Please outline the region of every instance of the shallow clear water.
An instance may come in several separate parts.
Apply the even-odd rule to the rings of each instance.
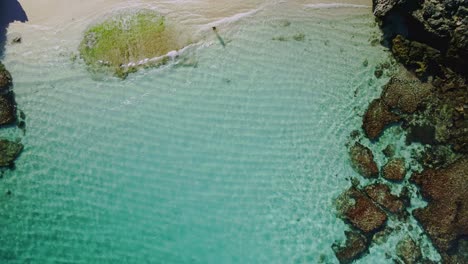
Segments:
[[[333,199],[350,184],[345,178],[355,174],[349,165],[345,143],[350,132],[360,126],[360,114],[371,99],[377,95],[384,80],[375,80],[373,68],[387,57],[382,47],[370,45],[370,36],[377,31],[369,9],[312,9],[285,10],[279,5],[274,5],[221,29],[220,33],[228,44],[224,49],[210,33],[184,57],[198,65],[170,65],[164,68],[143,70],[123,81],[108,77],[92,78],[81,62],[71,62],[67,49],[58,42],[56,46],[36,46],[32,43],[7,48],[5,63],[14,76],[17,104],[27,115],[27,133],[22,139],[26,149],[18,160],[16,170],[6,173],[0,184],[0,193],[12,190],[13,196],[0,196],[0,259],[14,263],[167,263],[336,263],[330,244],[344,237],[345,224],[334,216]],[[392,263],[383,257],[385,250],[373,250],[361,263]],[[19,133],[9,129],[0,131],[0,136],[17,137]],[[293,40],[292,36],[299,33],[306,35],[304,41]],[[280,36],[287,37],[287,41],[271,40]],[[362,66],[366,58],[370,66]]]

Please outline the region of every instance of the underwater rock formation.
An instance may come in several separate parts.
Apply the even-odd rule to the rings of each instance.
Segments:
[[[372,140],[376,139],[383,131],[385,127],[391,124],[400,120],[400,117],[395,114],[391,112],[387,105],[380,99],[376,99],[371,102],[366,111],[364,115],[362,127],[367,137]]]
[[[374,178],[378,176],[379,172],[376,162],[374,160],[374,156],[371,150],[360,143],[356,142],[350,149],[350,155],[351,163],[353,167],[358,173],[367,178]]]
[[[366,194],[376,203],[386,210],[390,212],[395,214],[402,213],[405,208],[405,206],[402,200],[400,200],[398,196],[392,194],[390,188],[384,184],[379,183],[366,186],[365,189]]]
[[[95,70],[109,69],[115,73],[118,77],[125,78],[129,73],[134,72],[141,66],[145,66],[166,64],[170,58],[177,54],[176,50],[181,48],[187,44],[173,26],[168,23],[165,17],[151,10],[140,10],[138,11],[118,14],[89,28],[85,33],[79,48],[80,54],[90,69]]]
[[[446,168],[438,169],[426,169],[421,174],[416,173],[412,175],[411,180],[421,188],[422,195],[428,202],[428,206],[424,208],[416,209],[413,213],[415,217],[421,224],[431,239],[433,243],[440,252],[446,261],[457,260],[457,257],[459,240],[468,238],[468,158],[464,157]],[[463,260],[468,262],[468,259]]]
[[[431,94],[432,86],[429,84],[422,83],[418,80],[414,78],[408,77],[404,78],[399,76],[393,76],[389,81],[384,87],[381,97],[383,101],[390,109],[409,114],[414,113],[423,102],[428,99]]]
[[[402,158],[392,158],[385,164],[382,171],[382,175],[385,179],[393,181],[402,181],[404,178],[406,173],[406,169],[405,160]]]
[[[6,70],[4,66],[0,61],[0,94],[2,94],[8,91],[11,87],[12,83],[12,79],[11,75],[8,70]]]
[[[405,264],[413,264],[420,263],[422,256],[421,250],[419,246],[410,236],[406,236],[401,240],[398,243],[396,247],[396,253],[399,258],[402,259]]]
[[[355,205],[363,205],[366,197],[371,208],[374,202],[390,213],[406,212],[405,208],[409,203],[413,183],[420,187],[423,198],[428,202],[427,206],[413,210],[413,216],[421,225],[442,257],[442,263],[468,263],[468,180],[468,5],[468,1],[460,0],[428,0],[420,1],[398,0],[373,0],[374,13],[383,33],[382,44],[387,46],[397,60],[408,70],[409,74],[403,70],[392,78],[384,87],[380,97],[370,103],[364,115],[362,128],[366,137],[372,140],[370,148],[373,148],[381,133],[389,124],[398,121],[406,134],[406,141],[408,145],[416,141],[425,145],[415,159],[424,170],[419,173],[413,173],[410,182],[403,181],[406,173],[405,161],[390,147],[383,149],[388,161],[382,169],[384,178],[402,186],[402,191],[399,196],[391,194],[389,187],[378,182],[364,187],[365,195],[354,187],[339,198],[348,197],[350,205],[359,198]],[[432,260],[425,259],[418,244],[412,238],[406,237],[397,244],[396,255],[405,263],[432,263]],[[355,148],[351,159],[353,167],[362,173],[364,165],[357,166],[359,160],[365,160],[369,164],[371,149]],[[345,211],[349,217],[342,217],[353,227],[358,228]],[[368,215],[368,221],[374,221],[375,216]],[[397,220],[406,221],[406,217]],[[340,200],[339,204],[346,204]]]
[[[4,167],[11,166],[15,160],[21,152],[23,148],[23,145],[19,143],[14,142],[7,140],[0,140],[0,167]]]
[[[5,94],[0,94],[0,126],[3,125],[7,125],[12,124],[17,121],[16,120],[16,106],[14,98],[13,92],[9,92]]]
[[[340,216],[351,223],[356,228],[366,235],[371,235],[383,227],[387,220],[387,215],[368,197],[360,190],[355,187],[352,187],[342,194],[337,204],[337,208]]]
[[[345,231],[346,241],[344,245],[339,245],[341,244],[336,243],[332,246],[333,252],[334,250],[336,256],[341,264],[345,264],[350,263],[355,259],[360,257],[367,252],[369,243],[367,238],[357,231]]]

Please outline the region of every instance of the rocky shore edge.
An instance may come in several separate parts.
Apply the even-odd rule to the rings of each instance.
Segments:
[[[5,127],[18,126],[21,130],[25,131],[25,121],[24,123],[25,116],[23,112],[17,109],[14,92],[12,91],[13,85],[13,80],[11,74],[5,67],[1,61],[0,63],[0,129]],[[23,149],[23,146],[18,139],[14,141],[0,137],[0,171],[4,171],[5,168],[10,169],[14,168],[14,162],[20,154]]]
[[[362,178],[352,180],[352,186],[336,199],[337,213],[350,228],[345,233],[346,241],[336,242],[332,247],[340,263],[350,263],[368,253],[372,243],[380,243],[394,231],[388,223],[407,223],[415,221],[424,233],[416,237],[409,231],[397,243],[393,254],[387,256],[397,263],[468,263],[468,183],[468,59],[468,2],[461,0],[373,0],[373,12],[383,33],[381,44],[389,48],[393,56],[404,68],[393,76],[384,87],[380,97],[372,101],[363,115],[362,131],[353,132],[348,147],[352,166]],[[390,126],[401,128],[407,145],[398,149],[391,143],[383,149],[383,164],[378,164],[375,157],[381,137]],[[440,259],[431,258],[423,254],[421,247],[423,237],[427,237],[439,255]],[[403,158],[403,152],[411,151],[416,144],[420,151],[414,151],[410,160]],[[417,197],[427,202],[427,206],[416,206],[411,203]]]

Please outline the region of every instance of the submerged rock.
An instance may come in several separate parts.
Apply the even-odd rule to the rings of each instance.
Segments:
[[[0,126],[2,125],[6,125],[14,123],[16,120],[16,105],[14,100],[14,96],[12,92],[10,92],[6,94],[0,94]]]
[[[359,258],[364,254],[365,254],[368,249],[369,244],[367,238],[358,232],[354,231],[345,231],[346,241],[344,245],[336,244],[336,243],[331,246],[337,258],[341,264],[345,264],[353,262],[355,259]]]
[[[374,155],[370,149],[357,142],[350,148],[350,157],[352,166],[358,173],[367,178],[374,178],[378,176],[379,172],[376,162],[374,160]]]
[[[385,127],[392,123],[399,121],[400,117],[391,112],[387,106],[381,99],[376,99],[371,102],[366,111],[364,115],[362,127],[367,137],[372,140],[376,139],[383,131]]]
[[[422,256],[421,250],[419,246],[411,237],[407,236],[400,240],[396,246],[396,253],[399,258],[406,264],[413,264],[420,263]]]
[[[382,172],[383,177],[388,180],[397,181],[402,181],[404,178],[406,173],[406,169],[405,160],[402,158],[391,158],[384,166]]]
[[[404,113],[414,113],[418,108],[424,100],[428,100],[431,94],[432,86],[429,84],[421,82],[417,79],[406,76],[405,77],[399,76],[393,76],[389,81],[384,87],[381,97],[383,101],[389,108],[398,110]]]
[[[19,143],[14,142],[7,140],[0,140],[0,167],[4,167],[11,166],[15,160],[21,152],[23,148],[23,145]]]
[[[384,226],[387,220],[387,215],[376,205],[361,191],[354,187],[351,187],[340,196],[337,201],[337,209],[341,217],[348,221],[356,228],[363,232],[364,234],[369,235],[373,234]]]
[[[0,94],[2,94],[8,91],[11,87],[12,83],[12,79],[11,75],[8,70],[6,70],[4,66],[0,61]]]
[[[423,197],[428,201],[428,205],[424,208],[416,209],[413,213],[415,217],[421,224],[435,246],[445,259],[457,259],[462,253],[457,251],[460,240],[466,240],[468,237],[468,178],[468,158],[465,157],[460,159],[446,168],[438,169],[426,169],[421,173],[412,175],[411,180],[420,187]]]
[[[402,200],[400,200],[398,196],[392,194],[390,189],[387,185],[378,183],[377,184],[373,184],[365,187],[365,191],[370,198],[386,210],[392,213],[397,214],[403,212],[405,206]]]

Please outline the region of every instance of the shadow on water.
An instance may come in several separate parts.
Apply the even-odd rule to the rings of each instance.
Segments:
[[[20,3],[16,0],[0,0],[0,58],[3,58],[5,45],[7,40],[7,29],[10,23],[16,21],[25,22],[29,20],[25,12]]]

